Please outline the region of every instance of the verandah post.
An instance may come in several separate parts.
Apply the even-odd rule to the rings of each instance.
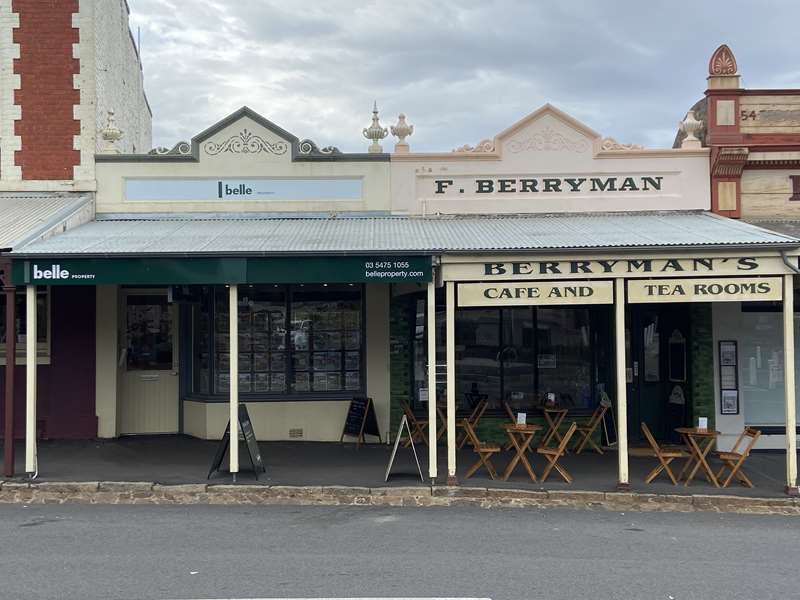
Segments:
[[[454,282],[448,281],[446,285],[446,353],[447,425],[448,473],[448,485],[457,485],[456,468],[456,456],[455,377],[455,294]]]
[[[627,425],[626,369],[625,356],[625,281],[622,277],[615,280],[615,289],[614,302],[615,316],[614,323],[616,387],[617,409],[616,421],[617,425],[618,457],[618,488],[624,490],[629,489]]]
[[[436,389],[436,335],[435,328],[436,324],[435,301],[435,278],[427,285],[427,348],[428,362],[427,366],[428,384],[428,389],[429,449],[429,476],[432,481],[437,477],[437,443],[436,436],[437,432]]]
[[[794,330],[794,313],[793,274],[785,274],[783,282],[783,330],[784,352],[784,375],[786,462],[786,493],[794,496],[798,495],[797,474],[796,414],[795,385]]]
[[[26,472],[34,475],[38,473],[38,465],[36,431],[37,411],[37,302],[35,285],[27,285],[26,290],[26,432]],[[13,331],[13,325],[9,331]]]
[[[4,446],[4,477],[14,477],[14,414],[16,339],[17,335],[16,328],[16,292],[15,287],[11,285],[11,263],[7,262],[5,267],[3,292],[6,296],[6,336],[5,353],[6,357],[5,376],[5,391],[4,395],[5,411]]]
[[[229,450],[229,469],[234,481],[239,470],[239,434],[238,411],[238,288],[237,284],[230,284],[229,289],[229,379],[229,415],[230,427]]]

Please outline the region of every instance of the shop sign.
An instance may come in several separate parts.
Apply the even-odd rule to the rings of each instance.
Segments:
[[[212,178],[180,179],[156,178],[152,179],[125,179],[125,200],[142,202],[175,201],[224,202],[237,201],[349,201],[362,199],[362,180],[358,178],[313,179],[227,178],[222,179]]]
[[[608,304],[613,303],[613,283],[609,281],[591,281],[549,282],[528,281],[522,282],[474,283],[458,285],[458,306],[463,307],[531,305]]]
[[[781,301],[782,297],[782,277],[765,277],[763,278],[715,278],[644,280],[628,281],[628,303],[699,302]]]
[[[580,194],[637,193],[661,193],[664,180],[664,175],[651,175],[639,176],[618,176],[528,177],[477,177],[439,178],[433,179],[433,196],[482,195],[494,194],[503,196],[524,195]]]
[[[13,264],[13,278],[15,285],[99,285],[103,284],[162,285],[265,283],[384,283],[427,282],[432,280],[431,256],[349,256],[317,257],[286,257],[264,258],[259,257],[173,258],[116,258],[16,260]]]
[[[782,274],[788,271],[780,257],[749,256],[729,257],[683,257],[643,258],[635,257],[592,259],[575,258],[567,260],[555,259],[485,261],[470,263],[446,263],[442,269],[445,280],[478,280],[545,279],[610,278],[608,277],[647,278],[660,276],[673,277],[694,277],[704,275],[731,275]]]

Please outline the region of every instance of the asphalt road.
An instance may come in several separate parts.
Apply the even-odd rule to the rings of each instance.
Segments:
[[[797,544],[800,518],[706,514],[622,513],[565,510],[448,508],[412,509],[343,507],[131,506],[38,506],[0,505],[0,599],[96,599],[363,597],[479,597],[501,599],[735,599],[797,598],[800,586],[800,562]]]

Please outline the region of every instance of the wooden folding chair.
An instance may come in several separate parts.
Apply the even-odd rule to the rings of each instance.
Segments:
[[[401,405],[408,422],[411,433],[411,437],[403,443],[404,447],[410,447],[412,439],[415,444],[421,440],[427,445],[428,441],[426,430],[428,426],[428,420],[424,419],[417,419],[411,408],[406,402],[401,400]]]
[[[575,454],[580,454],[588,444],[601,455],[603,451],[593,438],[593,435],[603,418],[605,413],[608,409],[608,405],[602,399],[586,424],[577,426],[576,431],[583,438],[577,439],[574,449]]]
[[[672,446],[660,446],[653,436],[646,423],[642,422],[641,427],[642,431],[651,447],[652,452],[646,452],[645,455],[657,458],[660,464],[650,471],[645,478],[645,483],[649,483],[653,480],[663,471],[665,471],[674,485],[677,485],[678,479],[670,467],[670,463],[676,459],[683,458],[690,458],[690,454],[681,448]]]
[[[542,447],[537,447],[537,453],[541,454],[549,461],[540,478],[541,483],[546,480],[553,468],[555,468],[567,483],[572,483],[573,479],[563,466],[558,464],[559,459],[566,454],[566,448],[577,428],[577,425],[574,421],[563,436],[558,446],[554,448]]]
[[[474,428],[482,417],[488,406],[488,400],[484,397],[479,400],[475,405],[470,415],[464,419],[460,420],[457,425],[457,428],[464,429],[462,423],[467,422]],[[462,449],[467,442],[472,443],[465,431],[463,435],[462,434],[459,440],[457,437],[456,444],[458,449]]]
[[[752,488],[753,484],[741,469],[742,464],[747,458],[761,435],[761,431],[749,427],[744,429],[731,451],[727,452],[715,452],[715,455],[724,463],[715,477],[723,484],[722,487],[727,487],[735,476],[742,485]],[[721,477],[726,469],[731,470],[725,481],[721,482]],[[739,447],[745,439],[749,439],[743,450],[739,450]]]
[[[499,445],[482,443],[475,432],[472,423],[465,419],[461,419],[460,425],[474,450],[478,455],[480,459],[465,473],[465,478],[471,477],[481,466],[485,467],[490,476],[493,480],[497,478],[497,473],[491,461],[491,457],[495,454],[500,452],[501,448]]]

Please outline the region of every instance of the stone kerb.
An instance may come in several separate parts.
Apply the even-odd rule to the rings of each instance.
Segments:
[[[253,484],[191,484],[169,485],[147,482],[41,482],[5,481],[0,484],[0,504],[115,504],[190,505],[195,504],[218,505],[311,505],[424,507],[471,506],[486,508],[567,508],[621,511],[712,512],[759,514],[800,515],[800,498],[759,498],[722,495],[690,495],[610,492],[574,490],[534,490],[436,486],[381,487],[315,486],[292,486]]]

